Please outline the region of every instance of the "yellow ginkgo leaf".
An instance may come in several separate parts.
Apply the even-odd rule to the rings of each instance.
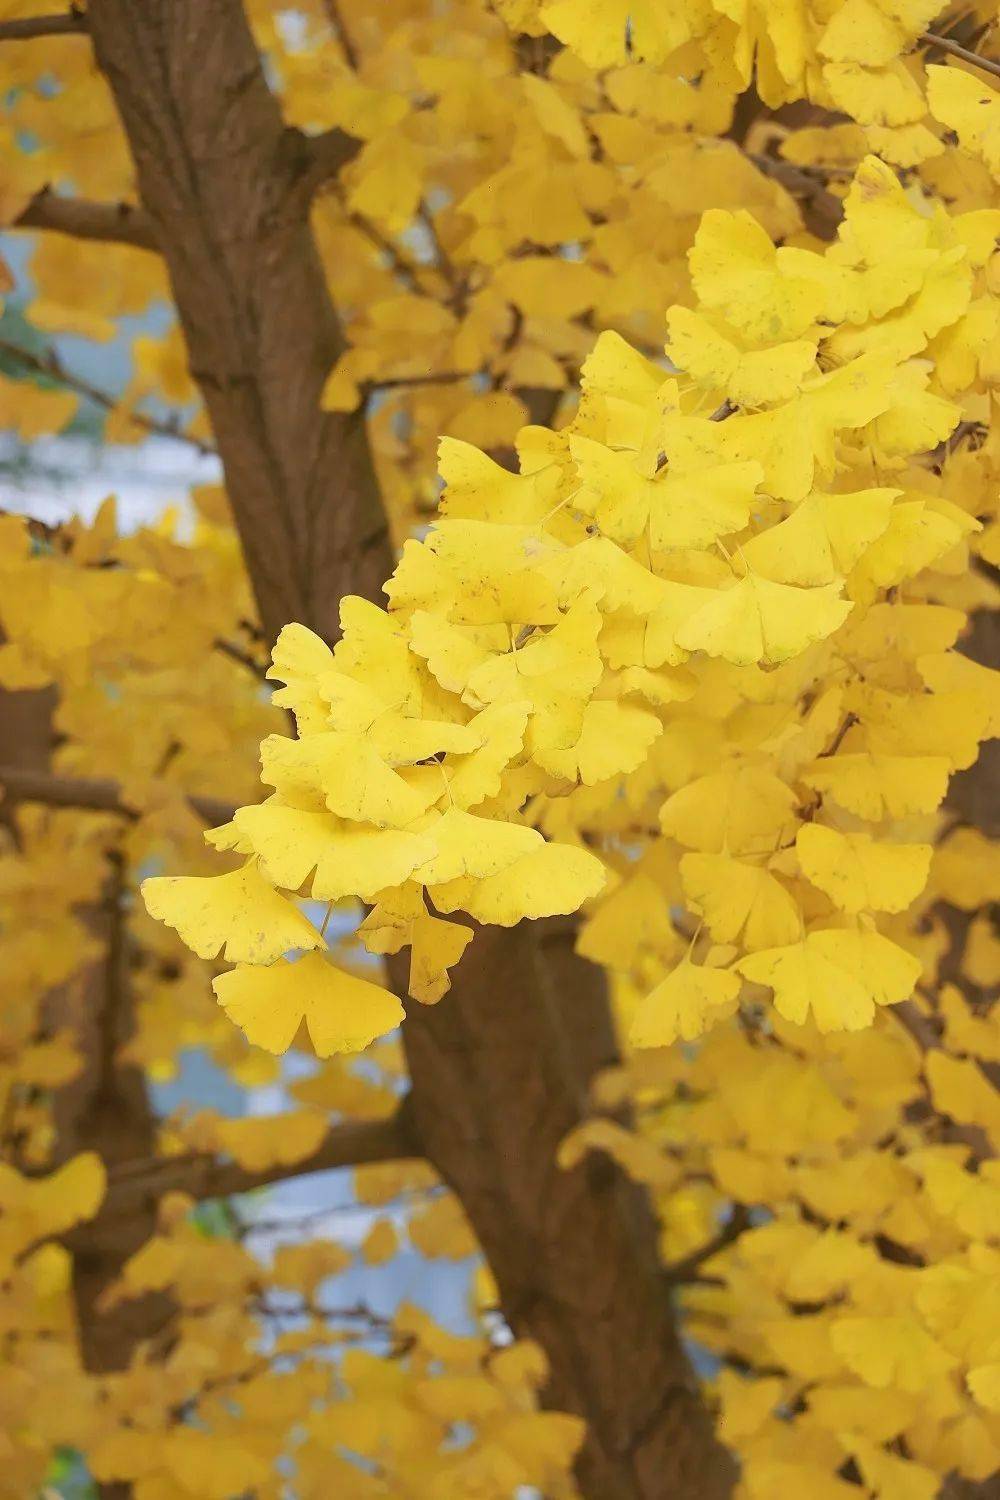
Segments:
[[[814,340],[800,339],[770,347],[743,349],[730,329],[719,319],[682,307],[673,307],[669,315],[670,339],[668,349],[672,360],[702,387],[718,390],[736,406],[758,407],[788,400],[798,389],[815,364],[816,344]]]
[[[537,918],[572,913],[602,889],[606,877],[602,863],[586,850],[571,846],[547,843],[524,855],[502,872],[479,881],[467,877],[432,889],[431,896],[437,909],[448,914],[460,908],[480,922],[508,927],[525,918]]]
[[[799,831],[796,846],[800,868],[807,879],[825,893],[841,910],[851,913],[867,910],[898,912],[905,910],[925,886],[929,872],[932,847],[925,844],[897,844],[875,841],[869,833],[847,833],[813,822],[804,825]]]
[[[437,918],[426,912],[421,912],[413,922],[410,931],[411,956],[408,992],[411,997],[425,1004],[434,1004],[450,989],[451,983],[448,970],[458,963],[473,936],[472,930],[464,925]]]
[[[669,797],[660,810],[660,829],[688,848],[708,853],[726,853],[733,855],[772,852],[794,827],[796,802],[794,794],[784,781],[762,767],[738,765],[693,780]]]
[[[0,1161],[0,1265],[4,1266],[33,1243],[47,1236],[61,1233],[77,1222],[91,1218],[97,1213],[106,1192],[107,1176],[104,1164],[97,1152],[87,1151],[76,1155],[55,1170],[40,1178],[25,1177],[9,1164]]]
[[[734,212],[713,208],[703,214],[689,258],[692,280],[703,305],[720,314],[750,341],[761,343],[800,339],[820,315],[823,305],[822,284],[791,271],[787,274],[768,234],[747,211]]]
[[[942,756],[882,755],[864,752],[842,753],[814,760],[802,773],[802,782],[829,797],[839,806],[869,821],[879,822],[887,818],[902,818],[934,811],[944,798],[950,769],[948,759]]]
[[[704,459],[699,467],[671,469],[654,477],[640,472],[634,455],[612,449],[585,436],[572,437],[569,445],[581,482],[573,503],[594,518],[603,534],[622,544],[631,544],[648,529],[653,550],[710,546],[715,539],[741,529],[747,523],[755,489],[763,474],[759,466],[752,462],[712,464]]]
[[[376,1220],[362,1242],[361,1247],[361,1256],[366,1265],[379,1266],[391,1261],[398,1249],[399,1239],[395,1226],[390,1218],[383,1217]]]
[[[697,966],[685,960],[642,1000],[633,1018],[630,1030],[630,1043],[637,1047],[656,1047],[669,1045],[679,1037],[684,1040],[693,1040],[733,1009],[741,987],[739,977],[731,971]]]
[[[838,584],[815,589],[799,589],[750,573],[731,588],[718,593],[717,598],[702,607],[676,631],[676,642],[687,651],[702,651],[740,665],[775,666],[801,653],[808,645],[833,633],[844,622],[853,605],[841,598]]]
[[[413,879],[425,885],[435,886],[467,876],[477,879],[495,875],[543,844],[542,835],[533,827],[477,816],[456,807],[450,807],[443,814],[423,823],[422,835],[432,849],[429,858],[414,869]],[[386,880],[383,885],[400,882]]]
[[[542,11],[545,24],[558,39],[576,51],[589,67],[602,68],[623,64],[633,55],[661,62],[688,40],[692,33],[690,21],[682,7],[665,8],[653,0],[544,0]]]
[[[551,510],[559,476],[554,466],[535,473],[514,475],[471,444],[451,437],[441,438],[438,450],[438,470],[445,486],[440,508],[442,516],[527,525],[540,520]]]
[[[499,792],[503,772],[522,749],[530,706],[523,702],[491,704],[472,719],[468,727],[475,731],[480,741],[478,747],[467,754],[446,756],[442,764],[451,805],[468,810]]]
[[[812,932],[800,942],[755,953],[744,958],[735,966],[745,977],[774,990],[774,1003],[780,1014],[796,1024],[803,1024],[810,1012],[820,1032],[861,1029],[872,1022],[875,1004],[892,1004],[909,996],[920,972],[920,963],[879,933],[832,929]]]
[[[747,864],[724,854],[690,853],[681,857],[680,871],[686,897],[691,907],[703,917],[713,938],[720,943],[740,942],[749,950],[785,945],[796,941],[803,929],[798,905],[782,884],[763,866]]]
[[[938,120],[956,133],[962,147],[983,159],[994,177],[1000,177],[1000,94],[981,76],[963,68],[935,65],[927,68],[927,96],[930,113]]]
[[[252,1043],[274,1053],[287,1052],[304,1018],[318,1057],[361,1051],[376,1039],[395,1029],[403,1019],[403,1008],[396,996],[382,987],[338,969],[318,954],[309,954],[295,962],[282,961],[265,967],[241,966],[217,977],[212,984],[219,1002]]]
[[[255,1116],[220,1121],[217,1127],[218,1142],[222,1150],[249,1170],[260,1170],[275,1164],[291,1164],[303,1160],[314,1153],[325,1136],[328,1126],[326,1114],[317,1110],[300,1110],[277,1115]]]
[[[741,557],[756,572],[776,582],[811,587],[833,584],[849,572],[868,545],[884,532],[890,521],[894,498],[901,492],[888,489],[869,489],[840,495],[816,493],[802,501],[787,519],[743,544]]]
[[[268,798],[264,803],[239,809],[233,820],[236,829],[259,859],[270,880],[288,890],[298,891],[314,872],[310,891],[317,900],[336,901],[353,894],[367,901],[386,886],[403,883],[417,865],[430,858],[434,846],[426,836],[401,830],[370,828],[345,823],[324,811],[305,811]]]
[[[916,1393],[927,1390],[959,1362],[933,1339],[913,1315],[905,1313],[901,1315],[839,1318],[831,1327],[830,1336],[833,1347],[852,1371],[868,1385],[878,1388],[894,1387]]]
[[[311,734],[327,727],[328,706],[318,689],[319,678],[333,666],[333,653],[321,638],[302,624],[291,623],[284,626],[277,638],[272,653],[272,662],[266,676],[286,684],[272,693],[273,702],[292,711],[300,734]]]
[[[557,776],[592,786],[613,776],[630,772],[642,763],[650,746],[662,731],[662,723],[654,714],[634,706],[604,699],[591,701],[584,707],[579,738],[569,747],[538,745],[534,758],[542,768]]]
[[[223,948],[226,961],[265,964],[294,949],[314,949],[324,945],[321,936],[296,905],[278,893],[259,873],[256,860],[251,860],[239,870],[215,877],[152,877],[142,882],[141,891],[149,914],[174,928],[185,943],[202,959],[215,959]]]
[[[341,817],[383,828],[402,827],[419,815],[427,806],[425,799],[396,772],[363,736],[330,731],[295,740],[272,734],[261,745],[262,779],[282,792],[303,791],[321,796],[330,810]]]

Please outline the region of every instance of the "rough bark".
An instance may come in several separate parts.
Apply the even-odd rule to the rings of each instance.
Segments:
[[[268,636],[295,618],[328,637],[336,636],[340,595],[352,591],[376,595],[385,573],[386,529],[366,438],[363,413],[319,413],[320,391],[344,344],[308,224],[307,201],[316,181],[316,151],[299,131],[284,126],[238,0],[98,0],[87,8],[98,64],[113,90],[135,161],[140,199],[165,256],[194,374],[204,397],[225,469],[227,487]]]
[[[362,416],[322,415],[318,395],[342,342],[307,224],[302,137],[283,128],[238,0],[91,0],[88,15],[100,65],[114,93],[135,160],[139,198],[163,245],[195,375],[210,414],[262,619],[269,635],[294,618],[335,639],[339,596],[346,591],[376,597],[392,561]],[[609,1163],[590,1164],[566,1174],[555,1165],[557,1145],[585,1109],[589,1075],[612,1048],[606,1001],[594,974],[529,928],[483,932],[460,966],[453,991],[434,1010],[411,1006],[404,1028],[416,1129],[425,1152],[460,1196],[498,1281],[504,1312],[515,1329],[538,1339],[551,1361],[550,1404],[585,1416],[590,1431],[579,1473],[587,1500],[717,1500],[731,1489],[731,1465],[717,1446],[676,1335],[649,1216]]]
[[[546,1352],[551,1369],[546,1404],[585,1417],[589,1437],[578,1466],[578,1483],[589,1500],[716,1500],[730,1492],[733,1475],[728,1458],[714,1446],[711,1426],[680,1345],[656,1251],[648,1206],[604,1157],[593,1156],[570,1172],[557,1165],[558,1145],[586,1112],[587,1078],[615,1057],[602,972],[574,955],[572,925],[482,929],[453,975],[453,989],[435,1008],[409,1007],[403,1035],[412,1079],[415,1124],[426,1153],[458,1195],[487,1255],[507,1320],[518,1335],[534,1338]],[[393,975],[400,988],[406,972]]]

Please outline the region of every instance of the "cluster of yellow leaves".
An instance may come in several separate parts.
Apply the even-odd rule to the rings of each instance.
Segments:
[[[209,837],[247,860],[233,874],[148,881],[147,904],[205,958],[224,955],[241,967],[215,981],[220,1000],[253,1040],[287,1047],[305,1013],[318,1051],[349,1050],[394,1025],[400,1012],[368,984],[311,956],[289,965],[281,954],[323,945],[290,896],[370,904],[360,935],[373,954],[412,948],[410,995],[436,1001],[471,934],[452,914],[501,925],[573,911],[609,887],[581,934],[581,952],[655,983],[635,1015],[632,1040],[647,1047],[695,1037],[745,997],[771,992],[779,1015],[832,1030],[869,1026],[876,1007],[908,997],[921,965],[895,938],[893,919],[911,907],[928,882],[935,815],[952,771],[968,766],[998,719],[995,678],[951,653],[965,616],[926,597],[933,570],[962,573],[986,498],[952,482],[951,465],[922,457],[947,441],[964,416],[948,373],[948,352],[962,339],[975,366],[989,361],[995,320],[969,316],[977,299],[993,309],[982,273],[1000,229],[1000,212],[955,215],[906,194],[889,168],[871,158],[858,170],[839,237],[826,253],[776,248],[746,213],[707,213],[690,256],[699,307],[669,313],[671,375],[607,333],[587,361],[580,412],[559,434],[529,427],[520,436],[521,474],[509,474],[467,443],[441,442],[442,514],[424,541],[407,541],[383,610],[354,598],[343,602],[343,639],[332,652],[301,626],[287,626],[274,651],[275,701],[294,713],[299,737],[264,741],[261,778],[275,791]]]
[[[235,538],[215,520],[200,519],[192,544],[176,539],[174,515],[125,537],[117,534],[114,502],[107,502],[89,527],[75,521],[53,533],[15,516],[0,516],[0,687],[11,710],[8,756],[18,753],[19,693],[28,707],[23,733],[32,734],[31,691],[58,690],[54,727],[60,741],[51,758],[53,775],[111,780],[136,818],[18,806],[0,829],[0,931],[5,981],[0,1007],[0,1091],[5,1119],[28,1161],[42,1163],[54,1145],[48,1102],[51,1091],[70,1081],[80,1066],[71,1040],[80,1001],[74,998],[74,981],[101,953],[101,932],[86,915],[101,906],[111,874],[105,855],[114,850],[127,871],[204,858],[201,820],[186,798],[232,790],[242,779],[233,769],[278,716],[264,700],[255,674],[217,648],[219,642],[243,643],[242,619],[252,612]],[[206,1043],[226,1065],[246,1066],[247,1052],[207,997],[201,966],[139,911],[147,960],[133,975],[143,1022],[130,1044],[131,1056],[163,1077],[175,1067],[178,1046]],[[243,776],[243,794],[251,794],[254,779]]]
[[[886,1015],[862,1035],[828,1035],[778,1019],[766,1033],[718,1028],[695,1049],[636,1054],[623,1075],[604,1079],[602,1103],[612,1109],[627,1095],[643,1107],[644,1135],[635,1137],[606,1121],[582,1127],[567,1153],[604,1149],[653,1192],[660,1208],[666,1260],[679,1261],[711,1241],[734,1204],[745,1217],[732,1245],[705,1260],[684,1295],[691,1335],[724,1362],[716,1383],[722,1438],[740,1453],[746,1500],[767,1500],[787,1492],[849,1497],[857,1492],[841,1472],[853,1460],[863,1484],[880,1496],[933,1500],[949,1472],[975,1483],[993,1475],[1000,1460],[1000,1404],[998,1400],[1000,1183],[993,1147],[1000,1129],[1000,1099],[987,1078],[1000,1056],[997,1021],[948,983],[941,990],[942,1037],[924,1023],[914,1036]]]
[[[510,25],[540,35],[550,31],[592,69],[615,68],[632,59],[697,78],[707,76],[718,87],[740,94],[754,83],[765,103],[773,109],[801,98],[857,123],[869,148],[897,166],[911,167],[945,153],[939,124],[960,128],[948,115],[953,103],[969,133],[988,134],[988,126],[972,120],[973,91],[954,81],[965,76],[948,70],[949,84],[938,84],[946,69],[926,64],[927,48],[941,32],[948,38],[960,13],[931,0],[801,0],[785,5],[750,4],[736,7],[717,0],[629,3],[624,0],[597,0],[582,6],[571,0],[499,0]],[[949,90],[944,114],[938,87]],[[983,21],[994,19],[989,7],[982,8]]]
[[[482,1337],[447,1334],[413,1304],[402,1302],[390,1321],[361,1306],[339,1307],[328,1290],[354,1257],[332,1241],[280,1244],[268,1260],[227,1238],[206,1238],[190,1221],[183,1199],[164,1201],[161,1230],[126,1264],[117,1300],[168,1291],[180,1307],[172,1352],[144,1377],[134,1372],[105,1380],[102,1407],[88,1442],[90,1466],[99,1480],[131,1480],[138,1500],[170,1495],[178,1500],[224,1500],[247,1489],[262,1499],[283,1493],[282,1467],[294,1469],[296,1494],[318,1500],[335,1485],[357,1498],[385,1494],[502,1500],[522,1483],[569,1495],[565,1479],[583,1435],[578,1418],[537,1411],[537,1392],[547,1376],[542,1352],[528,1342],[494,1347]],[[169,1412],[181,1402],[197,1402],[198,1426],[171,1423]],[[464,1442],[451,1442],[456,1422],[463,1423]],[[136,1403],[137,1379],[143,1379],[143,1401]]]

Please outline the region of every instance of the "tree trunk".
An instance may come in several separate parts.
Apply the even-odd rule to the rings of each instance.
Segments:
[[[96,0],[86,12],[98,63],[112,89],[136,163],[139,190],[166,260],[194,374],[204,398],[225,468],[227,489],[268,638],[296,618],[329,638],[337,635],[339,599],[346,591],[376,594],[385,576],[387,532],[368,447],[363,413],[320,413],[319,393],[344,344],[308,223],[308,201],[316,179],[317,151],[298,130],[284,127],[277,102],[267,86],[240,0]]]
[[[339,597],[346,591],[376,598],[393,562],[362,416],[320,413],[319,391],[343,343],[308,227],[303,137],[286,129],[271,95],[239,0],[91,0],[87,13],[100,65],[114,93],[136,163],[139,194],[163,245],[193,369],[215,429],[229,494],[267,635],[294,619],[335,640]],[[483,930],[459,967],[453,990],[435,1009],[411,1006],[404,1028],[415,1116],[426,1152],[462,1201],[497,1280],[505,1314],[516,1331],[536,1337],[550,1358],[549,1404],[584,1416],[590,1433],[578,1472],[587,1500],[716,1500],[731,1489],[733,1468],[714,1438],[677,1337],[666,1287],[657,1270],[654,1230],[648,1210],[607,1161],[563,1173],[554,1162],[559,1141],[583,1115],[590,1073],[613,1053],[607,1006],[597,974],[529,925],[512,931]]]
[[[523,923],[513,930],[482,928],[453,974],[453,989],[435,1007],[410,1006],[402,1033],[412,1080],[415,1126],[429,1157],[461,1200],[495,1277],[505,1318],[517,1335],[531,1337],[545,1350],[551,1369],[545,1404],[584,1417],[589,1435],[576,1472],[581,1491],[590,1500],[715,1500],[730,1493],[734,1474],[728,1457],[718,1447],[679,1340],[656,1252],[655,1232],[647,1201],[604,1156],[592,1156],[569,1172],[555,1161],[559,1144],[585,1114],[588,1078],[616,1057],[602,971],[573,954],[573,924]],[[392,976],[403,992],[405,965]]]

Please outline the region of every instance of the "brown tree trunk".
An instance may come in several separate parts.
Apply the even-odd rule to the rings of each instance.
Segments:
[[[589,1435],[576,1472],[582,1492],[590,1500],[716,1500],[729,1494],[734,1474],[727,1456],[714,1444],[712,1426],[681,1348],[658,1260],[649,1204],[605,1157],[592,1156],[570,1172],[557,1165],[558,1145],[585,1114],[588,1078],[616,1057],[602,971],[573,954],[573,924],[524,923],[512,930],[481,929],[453,976],[453,989],[434,1007],[409,1006],[403,1033],[413,1087],[414,1118],[425,1151],[457,1194],[486,1253],[506,1319],[516,1334],[532,1338],[545,1350],[551,1368],[545,1403],[585,1418]],[[404,966],[392,976],[401,992],[406,980]]]
[[[277,102],[267,87],[240,0],[97,0],[86,12],[98,62],[112,89],[135,159],[141,198],[163,249],[188,347],[191,369],[204,398],[225,468],[226,483],[266,632],[271,639],[284,623],[297,618],[328,637],[337,635],[339,598],[348,591],[376,594],[385,576],[387,533],[361,413],[320,413],[319,392],[344,344],[310,230],[307,208],[322,152],[297,130],[284,127]]]
[[[163,245],[195,375],[210,413],[260,613],[269,636],[291,618],[335,639],[339,597],[348,591],[374,598],[393,563],[362,415],[321,414],[318,395],[342,342],[309,230],[304,190],[308,153],[301,136],[286,129],[271,95],[239,0],[91,0],[87,11],[100,65],[114,93],[136,163],[139,194]],[[732,1488],[732,1465],[716,1443],[677,1337],[648,1212],[607,1162],[563,1173],[554,1162],[559,1142],[585,1109],[589,1075],[612,1051],[607,1005],[595,974],[532,928],[482,932],[459,968],[453,991],[433,1010],[412,1006],[404,1027],[414,1111],[424,1148],[461,1199],[498,1281],[505,1314],[516,1331],[536,1337],[551,1361],[550,1404],[583,1415],[590,1429],[579,1477],[588,1500],[718,1500]]]

